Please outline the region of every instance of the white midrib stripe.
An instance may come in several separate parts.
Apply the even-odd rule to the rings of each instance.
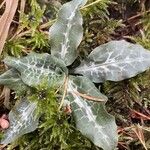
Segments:
[[[107,63],[97,64],[96,66],[96,63],[93,67],[92,64],[88,66],[89,62],[88,64],[85,65],[87,66],[82,66],[75,69],[78,73],[78,70],[80,72],[87,71],[91,70],[89,71],[94,70],[96,70],[100,68],[105,68],[109,65],[114,66],[116,66],[125,62],[121,61],[119,62],[110,62],[106,64]],[[129,64],[135,62],[140,61],[138,62],[146,61],[150,61],[150,59],[143,59],[145,60],[139,59],[135,59],[137,60],[126,61],[125,63]]]

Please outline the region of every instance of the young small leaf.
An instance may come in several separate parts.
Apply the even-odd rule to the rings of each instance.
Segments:
[[[65,75],[66,73],[67,75],[67,69],[62,61],[54,57],[52,57],[48,54],[42,54],[32,53],[27,56],[19,59],[17,58],[10,57],[6,57],[4,61],[7,65],[14,68],[19,71],[21,75],[20,76],[23,82],[28,85],[30,86],[34,86],[38,85],[44,80],[48,80],[49,85],[50,84],[54,84],[57,80],[58,83],[58,81],[62,82]]]
[[[38,124],[38,117],[35,117],[35,112],[37,104],[36,102],[29,102],[25,97],[18,102],[10,112],[9,115],[10,127],[6,130],[4,134],[4,138],[2,139],[1,144],[8,144],[25,134],[33,131],[37,128]]]
[[[77,50],[76,50],[79,45],[81,41],[83,36],[82,17],[80,13],[79,8],[85,4],[86,2],[86,0],[72,0],[72,1],[63,5],[59,12],[57,21],[56,21],[50,29],[49,33],[50,35],[51,53],[53,55],[63,60],[67,66],[72,64],[76,58],[77,56]]]
[[[20,76],[19,72],[15,69],[11,69],[9,70],[4,73],[0,75],[0,85],[4,85],[13,90],[18,91],[26,91],[28,87],[24,84],[20,77]]]
[[[144,71],[150,67],[150,52],[141,46],[137,44],[132,44],[123,40],[119,41],[112,41],[102,45],[93,50],[86,61],[83,61],[80,66],[76,68],[74,72],[80,74],[87,76],[91,80],[96,83],[103,82],[107,80],[116,81],[118,81],[133,77],[139,73],[140,73]]]
[[[117,144],[117,126],[116,126],[114,117],[113,117],[107,113],[104,107],[105,102],[94,102],[90,101],[86,98],[87,96],[92,98],[98,98],[102,100],[107,100],[107,97],[100,93],[99,91],[90,80],[84,77],[75,77],[71,76],[69,79],[68,84],[68,91],[67,89],[68,94],[66,98],[70,101],[77,128],[78,129],[80,130],[82,134],[89,138],[94,144],[104,149],[105,150],[114,150]],[[78,93],[81,93],[85,96],[82,96]]]

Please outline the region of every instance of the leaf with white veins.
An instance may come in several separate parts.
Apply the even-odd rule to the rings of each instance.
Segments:
[[[143,72],[144,71],[150,67],[150,52],[139,45],[130,43],[123,40],[119,41],[112,41],[102,45],[94,49],[88,57],[87,61],[83,61],[79,67],[75,68],[75,73],[84,75],[86,76],[94,82],[96,83],[103,82],[107,80],[116,81],[118,81],[133,77],[139,73]]]
[[[9,70],[4,73],[0,75],[0,85],[2,85],[6,86],[11,89],[17,91],[21,91],[19,92],[23,91],[26,91],[28,87],[29,86],[24,85],[26,84],[22,82],[24,81],[21,80],[19,72],[15,69],[11,69]]]
[[[4,61],[7,65],[14,68],[20,72],[20,77],[24,83],[25,83],[30,86],[34,86],[38,85],[45,80],[48,81],[49,85],[54,84],[56,83],[54,82],[62,82],[65,75],[66,73],[67,75],[67,69],[64,63],[53,56],[53,57],[48,54],[42,54],[32,53],[27,56],[19,59],[19,58],[10,57],[6,57]]]
[[[35,117],[37,102],[30,102],[25,98],[23,98],[17,103],[16,104],[12,110],[10,111],[9,115],[10,127],[4,132],[4,136],[2,140],[1,139],[1,144],[8,144],[12,142],[23,135],[30,132],[34,131],[38,126],[38,117]]]
[[[77,129],[81,131],[81,133],[87,137],[96,145],[104,149],[105,150],[112,150],[116,147],[117,143],[117,126],[116,126],[114,117],[113,117],[106,112],[104,105],[106,101],[107,97],[100,93],[99,91],[89,79],[84,77],[76,77],[70,76],[72,77],[69,77],[67,93],[66,99],[70,101],[73,113],[76,123]],[[86,99],[87,96],[90,97],[98,98],[105,101],[105,102],[96,102],[90,101]],[[81,96],[80,93],[84,95],[86,96]]]
[[[83,36],[82,17],[80,12],[79,9],[82,6],[86,3],[86,0],[74,0],[72,1],[67,3],[63,5],[58,14],[58,18],[57,20],[50,29],[49,33],[50,35],[51,53],[54,56],[63,60],[67,66],[72,64],[76,58],[77,56],[77,50],[76,50],[79,45],[81,41]]]

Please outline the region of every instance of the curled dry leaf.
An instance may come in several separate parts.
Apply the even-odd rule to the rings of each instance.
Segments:
[[[6,40],[10,26],[16,11],[18,4],[18,0],[4,0],[6,4],[5,10],[3,14],[0,19],[0,54],[1,54]]]

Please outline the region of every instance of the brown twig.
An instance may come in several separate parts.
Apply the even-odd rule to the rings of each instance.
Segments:
[[[142,119],[150,120],[150,116],[147,116],[135,110],[131,110],[132,112],[142,117],[144,118]]]
[[[147,11],[140,13],[131,17],[126,20],[129,21],[130,21],[139,17],[145,14],[145,13],[149,13],[150,11],[150,10],[147,10]]]
[[[87,95],[88,94],[79,93],[78,91],[74,91],[75,94],[80,96],[88,100],[99,102],[105,102],[106,100],[95,97]]]

